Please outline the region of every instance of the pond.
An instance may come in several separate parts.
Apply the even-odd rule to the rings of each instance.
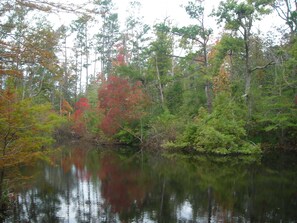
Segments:
[[[39,162],[33,165],[22,168],[21,173],[24,179],[15,186],[13,205],[5,222],[120,222],[126,223],[135,222],[166,222],[170,223],[181,222],[297,222],[297,155],[272,153],[259,157],[225,157],[197,156],[193,158],[177,155],[160,155],[140,152],[130,148],[95,148],[86,145],[72,144],[51,157],[49,161]]]

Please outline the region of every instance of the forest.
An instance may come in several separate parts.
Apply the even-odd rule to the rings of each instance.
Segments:
[[[297,150],[297,4],[294,0],[248,0],[240,1],[230,0],[222,1],[210,15],[205,13],[206,0],[188,1],[183,8],[193,23],[182,26],[174,26],[170,18],[164,18],[162,22],[150,26],[142,22],[142,17],[137,13],[142,4],[136,1],[130,3],[130,11],[125,21],[120,21],[113,0],[95,0],[79,5],[70,5],[48,1],[1,0],[0,7],[0,164],[2,169],[21,164],[43,156],[53,142],[69,139],[86,140],[101,144],[119,144],[136,145],[146,149],[179,152],[222,154],[256,154],[269,149],[286,150]],[[265,17],[273,14],[283,21],[283,26],[273,33],[261,33],[255,25]],[[73,19],[69,25],[58,25],[50,19],[52,15],[62,14]],[[210,27],[205,20],[208,16],[216,19],[217,27]],[[215,30],[222,26],[222,32],[214,38]],[[123,22],[125,28],[120,28]]]

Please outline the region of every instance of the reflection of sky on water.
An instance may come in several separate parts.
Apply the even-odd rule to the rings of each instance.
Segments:
[[[184,221],[185,220],[191,220],[193,215],[193,213],[191,212],[193,212],[191,204],[187,201],[185,201],[178,210],[177,215],[179,220],[180,219]]]
[[[96,179],[96,181],[91,181],[83,177],[80,172],[73,164],[71,170],[72,175],[78,176],[79,186],[76,188],[72,189],[68,197],[73,199],[68,202],[66,198],[59,195],[60,208],[57,214],[61,222],[76,222],[80,221],[85,222],[121,222],[119,218],[118,214],[114,214],[110,220],[105,212],[110,211],[110,207],[104,208],[106,205],[105,200],[102,196],[101,191],[101,182],[99,178]],[[189,210],[190,205],[187,201],[182,210],[176,213],[180,213],[181,217],[177,218],[183,220],[191,220]],[[142,222],[149,223],[154,223],[155,221],[151,220],[149,213],[144,212]],[[136,219],[131,221],[131,223],[136,222],[134,223],[140,222]],[[77,215],[80,213],[85,213],[80,216]],[[45,177],[49,179],[49,176]],[[77,196],[79,193],[79,199]],[[188,216],[185,219],[184,216]]]
[[[72,175],[77,176],[79,182],[77,188],[72,189],[69,197],[73,199],[69,201],[69,206],[66,199],[60,196],[59,198],[61,202],[61,208],[57,214],[65,222],[77,222],[78,220],[86,222],[90,221],[95,222],[99,222],[104,221],[104,212],[103,208],[104,204],[104,200],[101,195],[101,183],[99,179],[95,182],[89,180],[80,175],[79,171],[72,164],[71,171]],[[118,216],[114,219],[119,222]],[[81,214],[81,216],[77,215]],[[86,169],[83,170],[86,171]]]
[[[123,222],[143,222],[147,223],[160,222],[268,222],[272,220],[287,222],[294,222],[297,218],[296,212],[297,204],[291,198],[297,194],[297,182],[290,180],[297,173],[296,165],[284,170],[280,170],[281,165],[273,171],[257,164],[246,165],[241,163],[233,166],[202,160],[193,166],[187,163],[153,158],[145,163],[141,163],[142,158],[134,160],[121,154],[109,153],[103,155],[96,153],[84,154],[83,150],[77,150],[63,156],[56,161],[56,165],[43,164],[39,166],[28,168],[27,172],[34,172],[33,168],[38,170],[33,180],[25,187],[21,188],[17,198],[15,213],[7,222]]]
[[[82,171],[77,169],[73,164],[70,170],[71,176],[76,176],[76,182],[75,187],[72,187],[68,193],[58,194],[57,210],[56,215],[60,222],[121,222],[118,213],[110,213],[111,209],[110,205],[106,204],[106,200],[102,197],[101,188],[101,180],[97,177],[92,179],[85,177],[87,170],[85,167]],[[45,181],[54,187],[61,187],[61,181],[65,180],[61,168],[55,167],[44,168],[44,175]],[[190,202],[186,200],[176,211],[176,218],[182,222],[192,221],[192,208]],[[154,213],[143,212],[142,222],[149,223],[157,222],[151,219],[153,215],[155,218],[158,214],[153,212]],[[32,199],[29,194],[38,194],[38,189],[31,189],[26,192],[25,198],[20,197],[20,203],[25,203]],[[24,210],[24,216],[30,215],[29,211]],[[139,222],[139,219],[131,219],[131,222]],[[54,176],[59,176],[59,182]],[[34,198],[40,202],[44,201]],[[173,203],[175,201],[171,199]],[[135,205],[137,202],[135,199]]]

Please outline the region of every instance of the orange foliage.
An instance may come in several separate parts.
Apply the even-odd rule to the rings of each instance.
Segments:
[[[13,76],[22,77],[22,72],[17,70],[0,69],[0,75],[11,75]]]
[[[218,75],[213,78],[213,87],[214,93],[223,92],[229,91],[230,89],[230,72],[228,71],[227,64],[222,64],[220,68],[220,71]]]
[[[66,116],[70,117],[70,115],[73,110],[72,106],[64,99],[63,98],[61,112],[63,115],[68,115]]]

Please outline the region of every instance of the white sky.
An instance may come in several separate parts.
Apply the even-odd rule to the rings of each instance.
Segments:
[[[142,6],[141,9],[141,13],[144,18],[144,22],[151,25],[157,22],[162,22],[164,18],[169,17],[169,19],[173,20],[173,24],[185,25],[189,23],[189,18],[185,11],[186,10],[180,6],[182,5],[186,5],[189,0],[139,0]],[[125,18],[126,13],[124,12],[128,9],[130,0],[113,0],[115,4],[118,8],[119,15],[121,20]],[[209,14],[214,7],[219,4],[219,0],[206,0],[205,2],[206,14]]]
[[[187,5],[189,0],[138,0],[141,4],[140,14],[143,16],[143,22],[151,26],[158,22],[162,22],[167,17],[172,23],[172,25],[181,26],[186,26],[191,23],[195,21],[190,19],[182,5]],[[218,35],[218,31],[219,26],[217,25],[214,17],[208,17],[212,10],[216,8],[221,0],[204,0],[205,12],[205,21],[206,27],[210,27],[213,29],[216,36]],[[275,26],[281,26],[282,22],[277,15],[273,15],[266,18],[264,18],[261,23],[254,24],[254,31],[258,29],[259,30],[264,33],[268,31],[275,31]],[[119,21],[122,27],[123,28],[129,7],[129,3],[134,0],[112,0],[116,8],[119,15]],[[70,15],[60,17],[60,24],[65,22],[68,24],[75,18]],[[73,4],[77,2],[80,4],[87,0],[55,0],[58,1],[67,2]]]
[[[158,22],[162,22],[167,17],[172,21],[172,25],[182,26],[186,26],[191,23],[194,23],[195,21],[190,19],[182,5],[187,5],[189,0],[138,0],[141,4],[141,14],[143,17],[143,22],[149,25],[152,25]],[[275,26],[281,26],[283,23],[278,16],[275,14],[268,16],[264,17],[260,22],[254,24],[254,31],[259,30],[263,33],[270,31],[275,32]],[[213,35],[217,36],[219,32],[218,30],[219,26],[217,25],[214,17],[207,16],[212,12],[212,10],[217,8],[221,0],[205,0],[204,4],[205,10],[205,15],[206,27],[209,27],[213,29],[215,34]],[[129,7],[129,3],[132,0],[113,0],[118,10],[120,23],[124,24],[127,13],[126,11]]]

